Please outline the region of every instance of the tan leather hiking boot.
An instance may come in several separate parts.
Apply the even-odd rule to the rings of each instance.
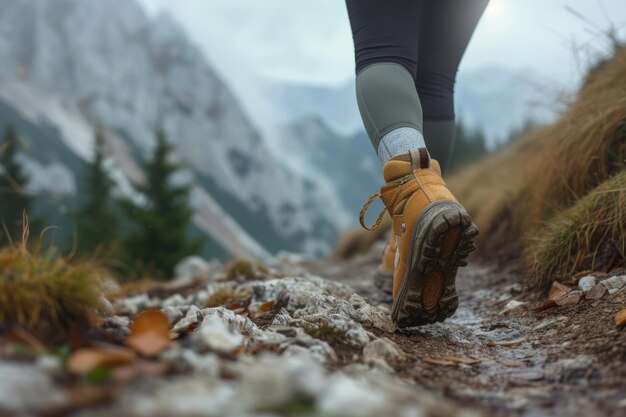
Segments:
[[[361,224],[368,229],[364,224],[365,211],[378,196],[382,199],[392,219],[392,229],[397,245],[397,251],[393,279],[393,294],[392,319],[400,327],[408,327],[442,321],[454,313],[458,305],[458,297],[455,286],[455,280],[458,267],[467,265],[467,256],[475,247],[472,240],[479,232],[465,210],[447,188],[441,176],[438,163],[430,158],[427,150],[422,148],[392,159],[385,164],[383,172],[386,183],[364,206],[361,212]],[[372,228],[377,228],[382,218],[381,214]]]

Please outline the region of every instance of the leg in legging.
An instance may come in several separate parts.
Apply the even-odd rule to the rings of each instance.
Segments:
[[[487,0],[439,0],[435,1],[424,1],[420,24],[416,81],[416,88],[421,101],[423,112],[423,131],[426,143],[432,156],[440,162],[443,171],[448,164],[453,151],[455,136],[454,88],[460,62],[474,30],[489,1]]]
[[[395,156],[417,148],[425,147],[422,130],[422,115],[420,101],[415,88],[415,77],[416,71],[421,0],[396,0],[384,2],[379,0],[346,0],[354,39],[357,77],[356,84],[357,101],[366,130],[382,163]]]

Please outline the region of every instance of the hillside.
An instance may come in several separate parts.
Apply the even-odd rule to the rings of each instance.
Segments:
[[[62,171],[66,183],[75,185],[63,189],[66,204],[74,198],[82,164],[89,159],[96,127],[106,128],[112,161],[111,170],[121,194],[133,194],[131,184],[142,180],[136,164],[148,155],[154,143],[154,130],[161,127],[174,142],[176,153],[187,169],[187,177],[194,185],[193,203],[197,210],[196,227],[209,235],[227,252],[259,256],[285,248],[312,253],[324,253],[344,225],[342,218],[331,214],[343,211],[332,191],[323,190],[313,179],[296,174],[269,152],[264,139],[251,123],[232,94],[176,22],[164,14],[151,20],[133,0],[105,2],[94,0],[46,0],[35,2],[5,0],[0,15],[0,96],[4,109],[0,129],[9,123],[27,126],[25,134],[28,148],[38,150],[27,157],[39,163],[28,165],[32,178],[41,177],[41,165],[54,163],[57,171]],[[33,186],[33,190],[42,191],[42,184]],[[47,191],[59,192],[48,185]]]

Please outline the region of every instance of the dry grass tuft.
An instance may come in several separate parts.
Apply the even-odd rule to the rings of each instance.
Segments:
[[[263,263],[259,261],[242,258],[231,260],[231,262],[225,268],[226,275],[225,279],[229,281],[241,279],[259,279],[264,278],[269,271],[269,268]]]
[[[554,279],[566,280],[577,272],[585,270],[603,271],[607,272],[617,266],[623,266],[626,261],[626,171],[623,171],[614,177],[606,181],[580,200],[572,207],[552,219],[549,225],[534,238],[527,254],[528,261],[532,275],[541,289],[546,289]]]
[[[571,206],[597,186],[626,167],[626,67],[626,49],[621,49],[612,59],[601,66],[589,77],[572,105],[554,124],[529,132],[503,151],[459,172],[447,182],[472,215],[481,229],[481,240],[480,251],[484,254],[503,249],[518,254],[530,244],[528,238],[554,216]]]
[[[106,311],[107,302],[104,297],[116,289],[112,277],[97,263],[90,261],[80,261],[61,256],[54,247],[44,249],[41,245],[30,251],[25,244],[8,246],[0,249],[0,326],[9,327],[17,325],[44,336],[63,333],[75,328],[87,328],[97,323],[99,311]]]

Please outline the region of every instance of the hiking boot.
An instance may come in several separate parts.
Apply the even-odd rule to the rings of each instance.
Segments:
[[[393,233],[391,233],[383,252],[381,262],[377,270],[374,278],[375,286],[386,294],[391,295],[393,291],[393,278],[395,266],[395,260],[397,249],[395,237]]]
[[[392,230],[397,246],[393,279],[393,293],[392,320],[400,327],[409,327],[443,321],[454,313],[458,305],[458,297],[455,286],[455,280],[458,267],[467,265],[467,255],[476,248],[472,239],[478,235],[478,230],[465,210],[447,188],[441,176],[438,162],[431,159],[426,149],[422,148],[391,159],[384,165],[383,172],[386,183],[379,192],[370,198],[361,211],[361,225],[369,230],[376,229],[382,220],[384,210],[371,229],[364,225],[364,215],[371,203],[378,197],[382,199],[392,219]]]

